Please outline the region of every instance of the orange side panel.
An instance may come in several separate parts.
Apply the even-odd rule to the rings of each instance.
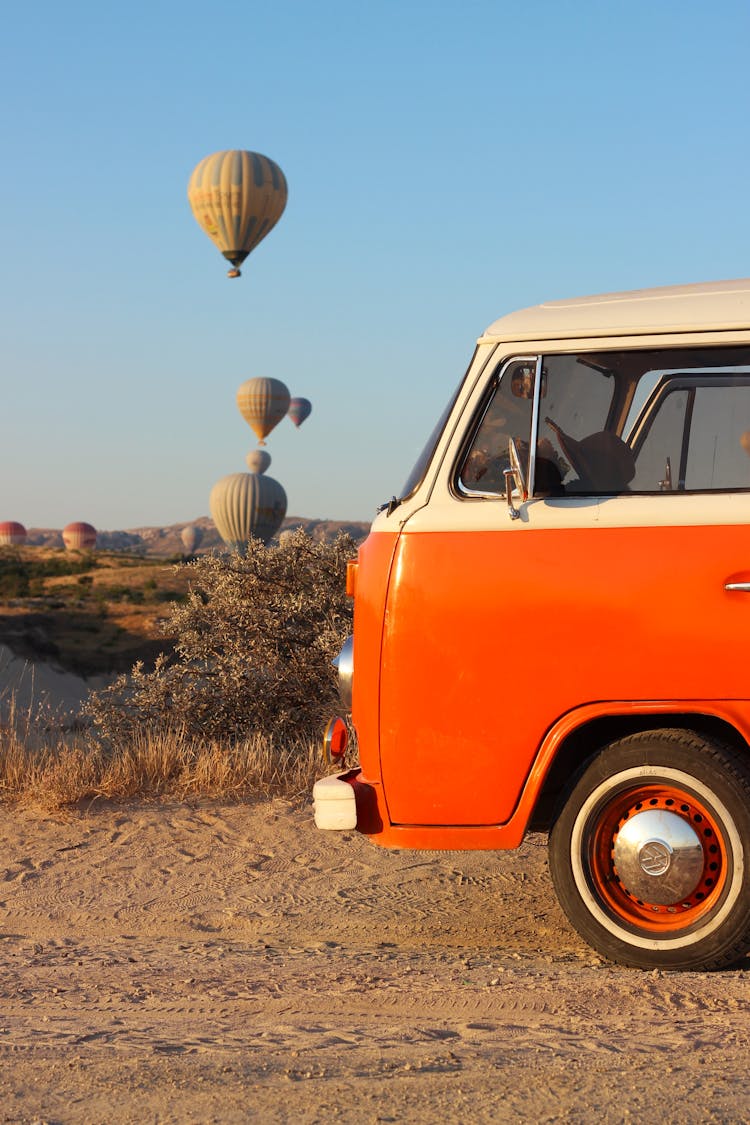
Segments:
[[[386,608],[386,601],[391,565],[399,531],[389,532],[371,533],[359,548],[354,613],[354,664],[352,716],[357,735],[360,759],[365,773],[376,781],[380,777],[379,744],[379,698],[381,647]]]
[[[506,532],[410,532],[406,524],[393,559],[381,659],[379,776],[370,752],[377,736],[370,691],[377,677],[374,639],[383,596],[382,584],[366,602],[364,568],[360,569],[357,605],[364,604],[356,627],[364,623],[367,656],[357,668],[355,693],[368,683],[368,711],[358,714],[366,746],[365,773],[382,780],[389,821],[394,825],[476,826],[508,823],[547,734],[566,713],[596,701],[748,699],[747,639],[750,634],[750,596],[725,592],[724,581],[750,563],[750,530],[745,526],[609,528]]]
[[[641,716],[658,727],[658,716],[680,712],[686,715],[711,716],[721,719],[734,727],[750,745],[750,701],[697,700],[693,701],[667,700],[654,703],[632,704],[620,701],[589,705],[565,716],[549,734],[536,761],[514,814],[506,824],[492,824],[488,826],[392,824],[389,819],[382,785],[367,778],[359,771],[352,771],[349,779],[355,789],[358,817],[357,829],[370,837],[374,843],[386,847],[438,850],[499,850],[517,847],[522,841],[539,791],[560,744],[576,727],[603,716]]]

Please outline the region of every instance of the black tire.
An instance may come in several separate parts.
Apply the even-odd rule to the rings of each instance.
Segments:
[[[631,967],[682,970],[715,969],[735,963],[750,949],[750,762],[725,745],[707,741],[689,730],[660,730],[640,733],[612,743],[586,764],[573,783],[549,836],[549,867],[560,904],[577,932],[604,957]]]

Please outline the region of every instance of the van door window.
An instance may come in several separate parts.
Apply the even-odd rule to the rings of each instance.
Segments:
[[[637,493],[750,489],[750,351],[746,348],[693,348],[544,356],[537,445],[538,462],[551,445],[566,462],[561,485],[564,493],[601,496]],[[538,473],[535,494],[543,494]]]
[[[597,357],[582,355],[553,355],[544,357],[537,446],[537,467],[534,491],[536,495],[548,495],[552,492],[619,491],[625,486],[628,473],[632,476],[630,460],[616,435],[607,431],[616,389],[616,372]],[[552,490],[546,485],[550,475],[549,462],[560,472],[560,487]]]
[[[506,361],[493,375],[486,399],[475,419],[455,482],[458,493],[466,497],[495,497],[505,493],[504,470],[509,467],[508,446],[513,437],[534,496],[578,495],[605,496],[638,493],[750,489],[750,350],[746,348],[698,348],[545,355],[542,359],[534,459],[529,456],[537,357],[521,357]]]
[[[505,492],[504,470],[509,467],[509,444],[511,437],[515,441],[526,472],[528,468],[534,381],[536,357],[512,360],[497,368],[491,380],[489,397],[484,402],[474,423],[473,436],[462,459],[457,480],[458,491],[466,496],[485,496],[494,497]]]

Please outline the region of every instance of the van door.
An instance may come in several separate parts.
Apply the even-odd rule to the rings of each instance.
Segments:
[[[391,822],[403,824],[485,825],[506,822],[511,816],[545,733],[566,713],[588,703],[621,700],[624,709],[646,706],[649,700],[747,699],[750,691],[745,671],[750,599],[740,588],[750,581],[750,437],[750,353],[736,349],[544,356],[535,370],[533,407],[525,396],[518,365],[530,366],[533,357],[515,357],[502,364],[469,406],[469,418],[438,471],[429,504],[414,514],[402,529],[391,573],[381,661],[380,736],[382,778]],[[527,502],[515,501],[521,518],[511,519],[501,489],[509,433],[519,446],[535,492]]]

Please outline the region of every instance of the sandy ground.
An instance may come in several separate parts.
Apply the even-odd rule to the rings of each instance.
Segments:
[[[323,834],[314,829],[311,810],[276,801],[255,806],[108,806],[53,820],[0,807],[0,1122],[96,1123],[395,1122],[737,1122],[750,1120],[750,966],[715,974],[644,974],[606,964],[577,939],[555,903],[546,867],[545,840],[532,836],[517,853],[387,853],[356,834]]]

